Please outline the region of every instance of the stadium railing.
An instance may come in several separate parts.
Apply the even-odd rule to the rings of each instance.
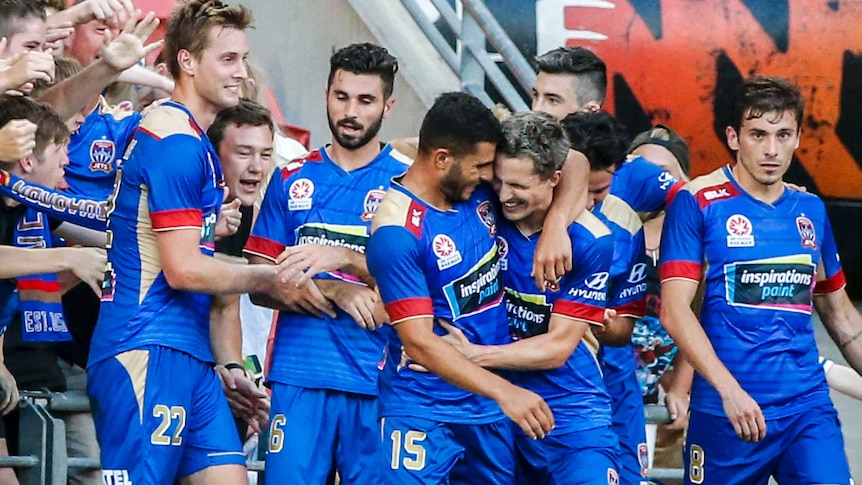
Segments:
[[[18,469],[18,477],[21,485],[66,485],[69,468],[100,469],[98,458],[67,457],[65,425],[60,417],[65,413],[90,412],[90,403],[85,393],[70,391],[65,393],[21,391],[20,413],[19,456],[0,456],[0,467],[12,467]],[[268,435],[259,436],[259,455],[246,463],[249,472],[258,472],[258,484],[265,484],[264,451],[268,442]],[[646,405],[645,410],[647,423],[665,423],[670,421],[667,409],[659,405]],[[682,480],[683,474],[682,469],[651,469],[650,477],[661,480]]]

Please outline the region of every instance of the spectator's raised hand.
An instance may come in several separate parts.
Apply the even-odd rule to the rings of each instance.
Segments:
[[[215,237],[219,238],[231,236],[237,232],[242,221],[242,214],[240,210],[241,203],[240,199],[235,199],[228,203],[223,203],[221,209],[216,227]]]
[[[35,137],[37,126],[28,120],[22,119],[8,121],[0,130],[0,160],[5,161],[17,161],[33,153],[36,144]]]
[[[67,259],[69,266],[69,270],[73,272],[77,278],[91,287],[96,295],[101,295],[101,284],[104,278],[107,261],[105,250],[101,248],[79,247],[68,248]]]
[[[53,82],[55,71],[54,59],[50,50],[45,52],[30,51],[17,54],[0,62],[0,86],[4,91],[13,90],[28,92],[32,89],[32,82],[37,80],[49,83]],[[0,49],[3,49],[3,39],[0,43]]]
[[[80,24],[88,22],[92,20],[102,20],[111,21],[113,18],[120,26],[134,14],[135,10],[132,0],[87,0],[79,3],[67,9],[72,11],[66,15],[71,15],[70,21],[75,24]]]
[[[127,20],[122,30],[115,40],[109,30],[105,32],[104,43],[101,49],[101,58],[107,65],[118,73],[124,71],[138,62],[148,54],[162,45],[164,41],[158,41],[148,45],[144,44],[146,40],[155,30],[160,22],[151,11],[141,20],[141,10],[135,10]]]
[[[46,49],[50,48],[59,55],[61,55],[64,40],[74,33],[74,30],[72,22],[64,22],[54,25],[47,25],[46,41],[45,44]]]

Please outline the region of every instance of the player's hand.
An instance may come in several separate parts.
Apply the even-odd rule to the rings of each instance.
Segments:
[[[237,198],[228,203],[222,204],[219,218],[216,225],[215,234],[216,238],[221,238],[231,236],[237,232],[242,221],[242,215],[240,211],[241,201]]]
[[[35,137],[37,126],[29,120],[23,119],[17,119],[7,122],[0,130],[0,160],[17,161],[32,154],[36,144]]]
[[[668,429],[676,431],[684,431],[688,425],[690,397],[688,393],[680,393],[672,390],[667,392],[665,399],[666,406],[672,422],[664,425]]]
[[[291,285],[277,285],[272,295],[276,299],[282,304],[284,309],[296,313],[305,313],[313,315],[321,319],[324,314],[334,318],[336,317],[335,309],[332,303],[323,293],[314,280],[308,280],[306,283],[298,287]]]
[[[115,22],[120,22],[116,25],[120,25],[135,13],[135,9],[131,0],[87,0],[76,4],[73,8],[79,8],[75,12],[74,22],[79,24],[87,22],[91,20],[103,20]]]
[[[354,320],[361,328],[372,331],[383,326],[387,322],[380,320],[379,316],[375,317],[376,307],[380,299],[376,291],[363,285],[339,281],[332,285],[332,290],[327,293],[332,301],[347,314],[351,316]]]
[[[268,422],[270,403],[268,395],[253,382],[242,369],[227,369],[223,366],[217,365],[216,370],[222,382],[223,388],[232,411],[236,415],[246,420],[255,431],[260,433],[260,424]]]
[[[807,187],[803,186],[802,186],[788,182],[783,182],[786,188],[800,192],[808,192]]]
[[[74,28],[71,22],[64,22],[59,24],[47,26],[45,48],[57,52],[59,56],[63,51],[64,43],[62,42],[74,33]]]
[[[447,334],[440,337],[452,346],[468,359],[472,360],[475,354],[475,347],[464,334],[460,329],[454,326],[449,322],[444,319],[437,319],[437,323],[447,331]]]
[[[20,53],[2,61],[0,68],[0,76],[2,76],[2,84],[6,90],[16,90],[24,92],[32,91],[32,81],[41,81],[49,83],[53,82],[55,71],[55,65],[53,55],[49,52],[28,51],[24,53]]]
[[[317,244],[302,244],[300,245],[286,247],[278,257],[276,263],[282,266],[282,281],[301,285],[318,274],[337,270],[349,264],[349,253],[350,249],[339,247],[325,246]]]
[[[19,395],[15,379],[4,364],[0,363],[0,388],[5,394],[3,399],[0,403],[0,412],[4,415],[15,409],[17,407],[19,399]]]
[[[766,423],[761,408],[747,392],[737,385],[736,388],[722,396],[723,409],[727,416],[730,420],[737,435],[742,440],[753,443],[758,441],[764,438],[766,434]]]
[[[399,370],[406,366],[409,369],[417,372],[426,373],[430,372],[427,368],[419,364],[412,360],[406,351],[403,345],[401,347],[401,357],[400,362],[397,368]]]
[[[533,439],[542,439],[554,428],[554,417],[546,402],[537,393],[512,385],[501,398],[497,401],[504,413],[522,429],[527,436]]]
[[[538,288],[542,291],[551,290],[556,292],[559,288],[559,280],[572,269],[572,249],[571,240],[568,235],[566,227],[556,228],[552,226],[551,230],[543,230],[534,252],[533,265],[531,274]]]
[[[78,278],[83,282],[89,285],[96,295],[101,295],[101,284],[104,278],[107,261],[105,249],[101,248],[85,247],[76,247],[72,248],[67,248],[69,269]]]
[[[144,42],[155,30],[160,22],[151,11],[141,20],[141,10],[135,10],[127,20],[122,30],[115,40],[110,30],[106,30],[101,51],[101,59],[112,69],[119,74],[137,63],[148,54],[162,45],[163,41],[155,42],[145,46]]]

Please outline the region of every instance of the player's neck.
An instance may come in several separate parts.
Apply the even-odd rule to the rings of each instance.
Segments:
[[[543,227],[545,216],[547,215],[547,211],[535,213],[515,223],[515,225],[524,236],[529,237],[541,231]]]
[[[363,167],[367,165],[377,157],[381,149],[377,136],[363,146],[352,150],[339,145],[336,140],[333,139],[331,144],[326,149],[327,153],[332,161],[344,170],[349,171]]]
[[[771,204],[778,200],[781,196],[785,189],[783,181],[779,180],[772,184],[764,184],[758,181],[743,167],[741,163],[737,162],[734,166],[732,170],[734,177],[741,188],[752,197],[759,201]]]
[[[429,172],[418,158],[402,178],[401,184],[421,200],[434,207],[442,211],[449,211],[453,206],[452,202],[440,191],[438,178],[433,172]]]
[[[214,121],[219,110],[196,93],[193,86],[189,86],[178,81],[170,99],[175,102],[183,105],[190,111],[195,121],[205,133]]]

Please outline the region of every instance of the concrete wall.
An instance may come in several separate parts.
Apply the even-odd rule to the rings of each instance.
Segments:
[[[394,87],[395,106],[383,124],[381,132],[383,140],[416,135],[425,112],[434,96],[426,86],[420,94],[410,85],[422,76],[413,68],[404,66],[413,62],[403,55],[419,56],[426,63],[433,54],[415,54],[415,49],[422,41],[405,41],[403,36],[382,40],[372,32],[347,0],[241,0],[254,12],[256,28],[248,32],[251,45],[251,58],[264,69],[269,84],[281,104],[287,121],[312,131],[312,148],[329,142],[330,138],[326,120],[324,91],[329,68],[328,60],[334,50],[354,42],[373,42],[384,46],[399,58],[400,70]],[[403,9],[398,1],[392,0],[378,1],[375,6],[358,5],[367,20],[383,20]],[[458,89],[457,81],[453,76],[430,90]],[[415,35],[418,27],[407,25],[403,17],[394,24],[401,28],[388,29],[393,32],[405,29]],[[372,25],[382,38],[388,32]]]

